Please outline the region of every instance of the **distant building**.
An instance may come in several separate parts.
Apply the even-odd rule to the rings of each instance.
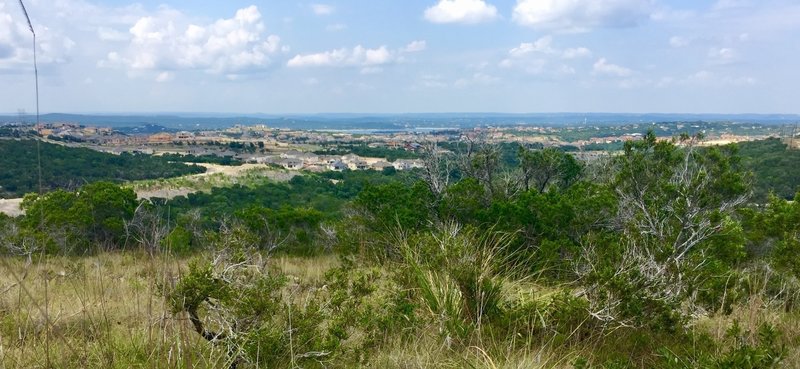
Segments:
[[[348,165],[350,169],[355,170],[365,170],[369,168],[369,164],[366,161],[358,159],[360,160],[355,160],[351,161]]]
[[[284,168],[292,170],[297,170],[302,169],[303,165],[303,161],[298,159],[293,159],[289,158],[291,159],[285,159],[280,161],[280,163]]]
[[[346,169],[349,169],[349,166],[343,162],[338,160],[336,160],[329,164],[328,168],[331,170],[336,171],[342,171]]]
[[[169,133],[163,132],[159,133],[157,133],[149,136],[148,139],[148,143],[155,144],[165,143],[169,143],[173,141],[173,135]]]
[[[371,166],[372,169],[380,171],[388,167],[395,167],[391,163],[383,161],[380,161],[373,163]]]

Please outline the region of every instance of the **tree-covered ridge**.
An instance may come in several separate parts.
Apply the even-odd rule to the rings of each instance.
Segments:
[[[744,165],[753,172],[754,182],[754,200],[764,203],[771,191],[778,196],[785,199],[792,199],[797,191],[800,190],[800,171],[798,167],[800,160],[800,149],[789,150],[786,145],[776,138],[771,138],[766,140],[738,143],[739,154],[742,158]]]
[[[386,158],[389,162],[393,162],[399,159],[415,159],[421,157],[418,153],[397,148],[381,147],[371,147],[365,144],[339,144],[332,148],[327,145],[323,145],[323,150],[314,151],[315,154],[322,155],[338,155],[355,154],[363,157]]]
[[[100,181],[110,181],[119,183],[132,180],[166,178],[190,174],[201,173],[206,170],[202,167],[169,162],[168,159],[151,156],[125,153],[118,155],[98,152],[87,148],[75,148],[42,142],[40,141],[42,185],[45,192],[57,189],[75,189],[85,184]],[[39,171],[37,151],[37,142],[33,140],[5,140],[0,140],[0,197],[21,197],[25,194],[39,191]]]

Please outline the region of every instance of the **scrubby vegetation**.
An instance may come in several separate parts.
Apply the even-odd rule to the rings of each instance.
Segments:
[[[173,163],[166,159],[147,155],[120,154],[116,155],[98,152],[87,148],[75,148],[41,142],[40,146],[41,160],[41,184],[44,191],[59,189],[74,190],[85,184],[100,181],[110,181],[118,183],[125,181],[143,179],[166,178],[205,172],[205,168],[177,163]],[[21,197],[26,193],[39,191],[39,157],[37,153],[37,140],[0,140],[0,198]]]
[[[739,143],[740,154],[746,167],[754,173],[754,199],[761,202],[765,202],[772,191],[778,196],[788,200],[793,198],[795,193],[800,189],[800,173],[797,169],[797,164],[800,160],[800,150],[788,150],[786,145],[776,138],[772,138],[767,140]]]
[[[415,159],[421,157],[418,153],[400,148],[378,147],[371,147],[365,144],[339,144],[334,147],[326,147],[329,145],[323,145],[324,149],[320,150],[314,151],[315,154],[324,155],[340,155],[353,154],[365,157],[385,158],[392,163],[398,159]]]
[[[108,182],[89,185],[76,192],[59,191],[25,200],[26,216],[0,219],[2,250],[10,255],[0,259],[11,273],[0,281],[0,332],[8,347],[0,356],[6,366],[248,368],[341,368],[364,367],[415,368],[787,368],[800,366],[799,289],[800,204],[773,195],[765,206],[751,201],[753,177],[736,146],[698,148],[690,135],[659,142],[651,132],[642,141],[626,143],[620,156],[583,164],[561,150],[516,148],[513,164],[503,159],[506,149],[477,142],[454,155],[431,149],[424,157],[425,167],[413,173],[350,172],[299,176],[284,184],[273,183],[223,189],[168,201],[137,202],[130,192]]]
[[[160,157],[170,161],[192,163],[207,163],[223,165],[236,165],[236,166],[244,164],[241,160],[237,160],[230,156],[220,156],[208,154],[207,155],[179,154],[164,154]]]

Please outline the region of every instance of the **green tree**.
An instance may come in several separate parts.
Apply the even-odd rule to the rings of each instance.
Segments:
[[[583,166],[571,155],[557,148],[550,147],[539,150],[530,150],[520,146],[518,153],[522,175],[523,187],[526,192],[532,188],[542,193],[551,186],[557,186],[560,188],[566,188],[577,180],[583,172]]]
[[[583,270],[593,316],[607,323],[626,325],[642,325],[674,330],[688,314],[699,308],[719,308],[727,296],[725,282],[720,285],[714,282],[729,280],[734,265],[744,257],[744,244],[739,223],[734,217],[736,209],[746,202],[749,194],[749,177],[742,171],[734,146],[699,149],[693,145],[699,137],[682,136],[678,141],[657,140],[652,130],[640,141],[626,143],[623,155],[617,158],[618,171],[614,186],[618,199],[617,225],[622,232],[616,253],[609,254],[592,244],[585,245]]]
[[[59,190],[40,196],[32,194],[26,196],[22,204],[26,214],[22,224],[29,229],[48,234],[50,239],[64,251],[73,251],[76,247],[85,250],[100,247],[119,247],[125,237],[125,222],[131,219],[138,203],[135,193],[131,189],[123,188],[109,182],[98,182],[82,187],[78,192],[70,192]]]

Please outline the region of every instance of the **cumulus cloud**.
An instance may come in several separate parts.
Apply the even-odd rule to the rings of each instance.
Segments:
[[[533,43],[521,43],[519,47],[514,48],[509,51],[509,54],[513,57],[517,57],[525,55],[530,53],[539,52],[547,54],[551,54],[555,52],[551,45],[552,43],[552,36],[545,36],[540,38]]]
[[[332,14],[335,10],[333,6],[325,4],[312,4],[311,7],[312,11],[317,15],[328,15]]]
[[[11,2],[0,3],[0,70],[7,70],[11,71],[32,69],[33,53],[31,41],[32,37],[28,26],[19,9],[10,6]],[[34,22],[34,27],[37,31],[37,60],[40,65],[64,64],[71,59],[72,52],[76,44],[72,39],[58,32],[47,32],[48,28]]]
[[[496,7],[481,0],[440,0],[437,4],[426,9],[424,15],[425,19],[433,23],[454,23],[473,24],[490,21],[499,17]]]
[[[630,69],[619,65],[613,64],[608,62],[606,58],[600,58],[594,63],[593,68],[594,73],[597,74],[607,75],[619,77],[630,77],[634,72]]]
[[[507,58],[502,60],[499,65],[504,68],[518,67],[522,67],[530,73],[538,74],[544,72],[549,59],[557,58],[564,59],[573,59],[589,57],[593,53],[587,48],[581,47],[562,49],[553,46],[553,37],[548,35],[542,37],[531,43],[521,43],[520,45],[509,50]],[[562,66],[562,70],[572,69],[571,68]],[[555,73],[563,75],[573,73]]]
[[[577,48],[569,48],[563,51],[562,57],[566,59],[572,59],[588,57],[592,55],[591,51],[587,48],[583,47],[579,47]]]
[[[649,17],[654,8],[651,0],[518,0],[513,12],[513,20],[520,25],[538,28],[559,30],[573,32],[585,31],[593,28],[610,27],[630,27],[635,26]]]
[[[303,55],[299,54],[288,61],[287,66],[292,67],[338,67],[349,66],[368,67],[386,64],[394,60],[395,56],[386,46],[382,46],[372,49],[359,45],[351,49],[342,48],[324,52]]]
[[[278,35],[266,35],[260,12],[255,5],[237,11],[233,18],[221,19],[206,25],[190,24],[181,13],[170,9],[162,9],[158,14],[139,18],[129,30],[130,41],[126,49],[108,53],[107,57],[97,64],[106,67],[123,67],[135,71],[150,70],[159,72],[185,69],[202,70],[212,73],[231,75],[262,69],[271,64],[271,56],[283,50]]]
[[[404,52],[418,52],[426,50],[427,44],[425,40],[415,40],[410,43],[405,47],[403,49]]]
[[[401,48],[397,49],[390,49],[385,45],[375,48],[369,48],[359,45],[352,48],[341,48],[322,52],[306,54],[297,54],[287,62],[287,66],[292,68],[315,67],[361,67],[361,74],[373,74],[383,72],[381,66],[403,61],[402,54],[424,51],[426,47],[426,41],[422,40],[416,40]]]
[[[518,47],[512,48],[509,52],[509,57],[522,57],[526,55],[535,53],[560,56],[565,59],[572,59],[591,56],[591,52],[588,48],[582,47],[563,49],[565,50],[558,49],[552,46],[553,37],[548,35],[540,38],[532,43],[521,43]]]

